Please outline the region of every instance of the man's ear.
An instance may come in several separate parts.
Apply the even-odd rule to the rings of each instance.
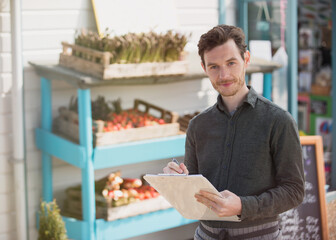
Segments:
[[[247,63],[247,66],[250,62],[250,53],[247,49],[244,54],[244,61],[246,65]]]

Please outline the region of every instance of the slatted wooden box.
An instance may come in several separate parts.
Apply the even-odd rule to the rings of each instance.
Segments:
[[[317,84],[312,84],[311,87],[311,93],[315,95],[319,95],[330,96],[331,91],[331,87],[323,86],[321,86]]]
[[[180,124],[180,129],[182,132],[186,132],[189,124],[189,121],[194,117],[200,113],[200,112],[197,111],[191,114],[186,114],[182,116],[181,115],[178,119],[178,123]]]
[[[161,196],[149,199],[135,201],[126,205],[115,207],[109,207],[106,201],[102,195],[96,194],[96,219],[104,219],[108,221],[111,221],[130,217],[148,213],[169,208],[172,206]],[[78,219],[82,219],[82,213],[81,192],[80,187],[72,187],[67,189],[66,193],[66,197],[62,211],[62,215],[73,217]]]
[[[188,65],[186,61],[162,62],[155,62],[127,64],[110,64],[112,56],[110,52],[103,52],[72,44],[71,44],[62,41],[63,51],[60,55],[59,62],[60,65],[98,78],[104,80],[120,78],[129,78],[142,77],[159,76],[178,75],[182,75],[186,73],[188,69]],[[79,58],[77,55],[83,56]]]
[[[96,130],[93,134],[93,146],[99,146],[110,145],[120,143],[129,142],[147,139],[171,136],[176,135],[180,133],[180,124],[177,122],[178,114],[164,109],[139,99],[135,99],[133,109],[146,113],[160,114],[159,117],[165,120],[166,124],[160,125],[148,126],[117,131],[109,132],[103,132],[105,122],[100,120],[92,120]],[[53,131],[56,133],[76,142],[79,142],[79,136],[78,115],[76,112],[70,111],[62,106],[59,110],[60,115],[53,120]]]

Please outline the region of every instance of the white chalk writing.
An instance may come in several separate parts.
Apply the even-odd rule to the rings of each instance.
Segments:
[[[304,199],[302,204],[311,204],[316,202],[317,200],[316,196],[312,194],[308,193],[307,193]]]
[[[281,215],[281,224],[283,239],[286,240],[286,239],[291,240],[296,239],[297,234],[304,229],[301,226],[300,228],[300,223],[304,221],[301,219],[300,218],[299,213],[297,209],[292,209],[282,214]]]
[[[318,240],[320,239],[319,232],[319,219],[316,218],[311,216],[307,216],[306,219],[306,228],[307,232],[306,235],[306,239],[311,239]]]
[[[321,240],[321,224],[319,216],[319,196],[318,183],[316,187],[315,181],[316,177],[315,152],[315,147],[313,146],[307,145],[303,147],[304,166],[305,182],[305,196],[303,201],[301,205],[284,213],[280,214],[280,222],[282,230],[282,239],[287,240]]]
[[[313,188],[313,184],[309,182],[306,180],[305,185],[305,190],[308,191],[312,190]]]

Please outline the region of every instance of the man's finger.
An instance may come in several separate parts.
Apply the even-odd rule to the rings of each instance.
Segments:
[[[167,167],[168,167],[177,173],[181,174],[182,172],[183,174],[183,169],[181,169],[179,165],[173,162],[169,162],[167,165]]]
[[[187,174],[188,176],[189,172],[187,168],[183,162],[182,164],[181,162],[180,167],[183,171],[183,173]]]
[[[218,212],[218,210],[216,202],[214,202],[208,199],[203,197],[202,195],[196,194],[195,195],[195,199],[196,197],[197,201],[201,203],[216,213]]]
[[[163,168],[163,172],[167,174],[179,174],[179,172],[178,172],[174,169],[171,168],[167,166]]]
[[[195,199],[196,197],[197,201],[207,206],[208,207],[209,207],[213,204],[210,203],[213,202],[209,199],[199,194],[195,194]]]
[[[200,194],[209,199],[216,202],[217,201],[219,201],[223,199],[223,197],[218,196],[218,195],[207,191],[201,190],[200,190],[199,194]]]

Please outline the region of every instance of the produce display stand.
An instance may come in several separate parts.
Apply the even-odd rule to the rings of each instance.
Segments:
[[[95,208],[94,174],[95,170],[129,164],[175,157],[184,155],[185,134],[181,134],[174,136],[97,147],[93,148],[92,141],[91,97],[90,88],[95,86],[119,84],[143,84],[198,79],[205,77],[203,73],[191,75],[176,76],[157,78],[118,79],[101,81],[97,79],[57,65],[42,65],[34,63],[29,63],[34,67],[41,79],[41,127],[35,130],[35,137],[36,145],[42,152],[42,183],[43,201],[53,201],[52,164],[52,155],[72,165],[81,169],[83,220],[78,220],[74,218],[63,217],[66,226],[69,239],[99,240],[110,239],[123,239],[176,227],[195,222],[184,218],[173,208],[113,221],[106,221],[102,219],[96,219]],[[52,81],[66,81],[77,88],[79,121],[79,145],[57,135],[52,132]]]

